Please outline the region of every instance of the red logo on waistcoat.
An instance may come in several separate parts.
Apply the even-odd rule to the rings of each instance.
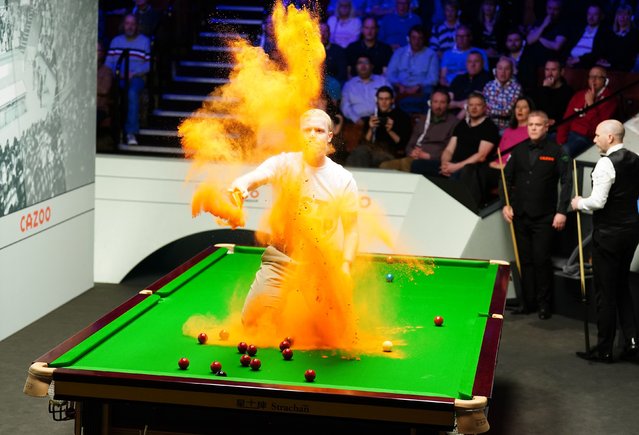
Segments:
[[[539,160],[545,161],[549,161],[551,162],[555,161],[555,158],[551,156],[543,156],[543,155],[539,157]]]

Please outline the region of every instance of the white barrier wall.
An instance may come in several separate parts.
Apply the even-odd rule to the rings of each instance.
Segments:
[[[114,156],[100,155],[96,158],[95,249],[95,282],[119,283],[136,265],[153,252],[174,241],[189,235],[220,228],[209,214],[191,218],[190,200],[198,180],[185,182],[190,162],[163,158]],[[397,253],[434,256],[488,258],[502,259],[511,257],[509,244],[504,236],[505,224],[499,219],[492,218],[482,220],[422,176],[391,171],[373,170],[353,170],[360,192],[361,215],[371,213],[383,215],[393,237]],[[247,229],[257,230],[259,220],[271,200],[271,191],[266,185],[244,203],[247,213]],[[218,178],[230,179],[251,169],[251,166],[214,165],[212,170]],[[361,245],[360,250],[367,252],[392,252],[384,244],[376,242]]]
[[[90,0],[9,0],[0,3],[0,163],[0,340],[8,336],[93,286],[93,233],[95,138],[96,40],[97,2]]]

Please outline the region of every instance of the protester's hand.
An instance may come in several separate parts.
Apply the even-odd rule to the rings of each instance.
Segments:
[[[375,128],[379,127],[380,123],[380,120],[378,116],[374,115],[369,118],[369,127],[374,128]]]
[[[235,192],[239,192],[241,195],[243,199],[245,199],[249,197],[248,185],[240,178],[234,180],[228,190],[232,193]]]

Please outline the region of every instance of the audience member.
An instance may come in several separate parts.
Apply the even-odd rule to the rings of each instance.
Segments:
[[[568,44],[569,52],[569,56],[566,61],[566,65],[570,67],[581,68],[588,68],[592,66],[596,60],[595,56],[604,49],[603,44],[605,40],[605,30],[602,29],[603,13],[602,7],[598,4],[592,4],[588,6],[586,17],[586,24],[584,28],[575,34]]]
[[[409,45],[397,49],[391,58],[387,71],[387,79],[397,91],[400,107],[405,111],[411,113],[419,113],[426,104],[433,88],[437,83],[439,71],[439,60],[434,51],[424,45],[425,41],[424,32],[421,26],[414,26],[408,33]]]
[[[413,160],[411,167],[411,172],[429,176],[439,176],[458,180],[466,185],[477,205],[482,205],[487,195],[486,173],[487,161],[499,140],[499,133],[496,126],[487,115],[487,106],[483,95],[479,93],[471,93],[468,98],[468,117],[466,121],[460,121],[455,127],[451,138],[442,153],[440,161],[434,160]]]
[[[149,0],[135,0],[136,5],[131,12],[136,16],[138,23],[139,33],[151,38],[155,37],[161,18],[161,13],[152,7]]]
[[[494,70],[495,79],[487,83],[483,90],[483,94],[486,99],[489,117],[497,126],[501,134],[508,125],[511,119],[515,102],[522,93],[521,87],[514,75],[514,62],[508,57],[503,56],[499,60]]]
[[[419,115],[415,121],[411,136],[406,147],[406,157],[386,161],[381,164],[379,168],[400,170],[406,172],[410,172],[411,165],[414,160],[432,160],[439,161],[443,150],[452,136],[453,131],[458,121],[454,115],[447,110],[450,98],[447,92],[442,89],[435,89],[432,93],[429,103],[429,107],[426,114]]]
[[[637,331],[637,313],[633,309],[633,300],[629,284],[629,269],[639,241],[639,215],[637,209],[637,199],[639,195],[639,156],[624,147],[623,140],[625,132],[622,124],[615,120],[606,120],[597,126],[594,142],[603,157],[598,161],[591,175],[593,185],[591,194],[588,198],[574,197],[571,203],[573,209],[593,212],[592,261],[595,297],[597,310],[597,345],[586,352],[576,352],[579,357],[592,361],[609,363],[613,362],[613,350],[617,326],[617,316],[626,342],[621,358],[634,358],[639,350]]]
[[[378,26],[375,17],[367,17],[363,19],[360,39],[350,44],[346,50],[346,56],[348,64],[349,77],[354,76],[355,64],[360,55],[365,54],[371,59],[374,68],[373,73],[378,75],[385,74],[387,66],[393,53],[391,47],[378,39]]]
[[[496,63],[502,50],[501,47],[505,38],[505,29],[497,0],[482,0],[478,17],[473,21],[472,30],[474,44],[478,47],[484,49],[493,67]]]
[[[396,0],[368,0],[367,5],[366,12],[371,15],[381,19],[382,18],[393,13],[396,9]],[[418,0],[410,0],[409,4],[410,10],[415,10],[418,6]]]
[[[341,84],[345,82],[347,78],[347,62],[345,49],[340,46],[330,42],[330,27],[325,23],[320,23],[320,36],[326,52],[325,67],[325,72],[339,81]]]
[[[466,115],[465,107],[467,103],[467,98],[470,93],[475,92],[482,92],[485,86],[492,78],[489,72],[484,69],[484,61],[481,53],[474,51],[470,51],[467,57],[466,64],[466,72],[456,76],[450,85],[449,90],[451,97],[451,101],[449,107],[456,113],[458,119],[463,119]]]
[[[498,146],[501,156],[501,161],[498,157],[490,163],[490,168],[498,170],[504,167],[514,147],[518,144],[528,139],[528,116],[536,108],[533,102],[529,97],[522,96],[517,99],[508,127],[504,131]],[[491,185],[497,185],[499,178],[499,174],[491,174],[491,178],[495,183]]]
[[[614,98],[601,103],[589,110],[588,107],[609,96],[611,92],[608,87],[609,80],[605,68],[597,66],[590,69],[588,77],[588,88],[576,92],[570,100],[563,117],[573,116],[571,120],[560,124],[557,131],[557,142],[564,146],[566,153],[572,157],[576,156],[592,145],[596,126],[602,121],[613,118],[617,109],[617,102]]]
[[[527,45],[520,62],[521,69],[519,74],[519,78],[525,90],[529,90],[535,87],[536,79],[537,69],[544,65],[546,59],[560,57],[569,35],[569,30],[565,24],[561,19],[562,7],[562,0],[547,0],[546,5],[546,15],[543,20],[538,20],[529,32],[527,36]]]
[[[354,123],[363,126],[363,118],[372,116],[375,111],[377,90],[383,86],[391,86],[384,76],[373,74],[373,65],[370,58],[367,55],[363,54],[358,57],[356,67],[357,75],[345,83],[342,91],[341,110],[345,117]]]
[[[454,47],[444,52],[442,57],[439,83],[443,86],[449,86],[455,76],[464,72],[466,68],[466,58],[471,51],[476,51],[482,54],[484,69],[488,70],[489,63],[486,53],[481,49],[472,46],[472,35],[470,29],[464,25],[460,25],[456,30]]]
[[[97,118],[97,124],[100,128],[101,123],[110,116],[112,102],[111,95],[113,80],[113,71],[105,65],[105,52],[102,44],[98,41],[97,46],[97,96],[96,100]]]
[[[433,24],[430,41],[430,46],[438,55],[441,58],[444,52],[454,47],[455,43],[455,33],[460,24],[459,16],[460,10],[457,0],[446,0],[444,7],[444,22]]]
[[[330,16],[327,21],[327,24],[330,30],[330,42],[345,48],[351,43],[358,39],[361,29],[362,24],[360,18],[355,16],[352,5],[351,0],[338,0],[337,8],[334,15]]]
[[[128,88],[127,103],[128,107],[126,121],[124,127],[126,134],[127,145],[137,145],[137,140],[135,136],[139,131],[139,103],[140,95],[145,86],[145,78],[150,69],[150,42],[149,38],[138,33],[137,18],[130,14],[124,17],[123,26],[123,34],[116,36],[112,41],[106,58],[105,65],[118,74],[120,88]],[[128,57],[128,77],[124,77],[126,61],[125,57]],[[120,70],[116,71],[119,66]]]
[[[574,91],[567,83],[563,76],[564,69],[559,60],[555,59],[550,59],[545,63],[544,70],[544,78],[541,85],[536,88],[534,93],[534,97],[537,109],[544,111],[547,115],[549,119],[549,125],[551,126],[562,120],[569,102],[574,93]]]
[[[569,159],[560,147],[547,139],[548,119],[545,113],[540,111],[532,111],[528,118],[528,139],[514,148],[504,169],[505,185],[501,187],[509,193],[510,205],[504,205],[502,211],[503,216],[506,221],[513,224],[518,247],[521,269],[522,294],[521,307],[512,313],[516,314],[526,314],[538,310],[538,318],[545,320],[551,317],[553,270],[551,255],[554,230],[560,231],[564,228],[569,205],[572,183]],[[558,183],[562,186],[558,195]]]
[[[404,112],[398,108],[394,107],[394,93],[392,87],[382,87],[377,90],[376,109],[374,115],[363,119],[367,127],[364,135],[364,139],[352,152],[346,160],[347,165],[361,167],[378,167],[382,162],[403,156],[406,144],[411,134],[411,124],[410,117]]]
[[[608,36],[604,42],[604,47],[601,53],[597,53],[599,58],[596,60],[596,64],[615,71],[631,71],[635,65],[639,51],[639,32],[632,21],[632,7],[627,4],[621,4],[616,11],[614,21],[612,28],[612,32],[608,32]]]
[[[510,31],[506,32],[505,43],[505,55],[512,58],[519,70],[519,62],[524,51],[525,41],[521,33],[515,29]]]
[[[364,14],[367,6],[368,0],[351,0],[351,6],[353,11],[353,15],[360,17]],[[326,8],[326,12],[327,16],[334,15],[337,11],[338,7],[340,3],[340,0],[330,0]]]
[[[391,46],[395,50],[400,47],[407,45],[407,40],[406,36],[410,29],[414,28],[414,26],[421,25],[421,18],[413,14],[410,10],[410,0],[396,0],[395,12],[386,16],[381,20],[380,27],[380,40]]]

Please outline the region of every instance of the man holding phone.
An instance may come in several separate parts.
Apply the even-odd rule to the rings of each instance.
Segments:
[[[393,88],[387,86],[381,86],[376,93],[376,109],[373,115],[364,119],[366,128],[361,142],[346,159],[346,165],[358,167],[378,167],[383,162],[404,156],[406,144],[411,134],[411,123],[409,115],[394,106],[395,101]]]

